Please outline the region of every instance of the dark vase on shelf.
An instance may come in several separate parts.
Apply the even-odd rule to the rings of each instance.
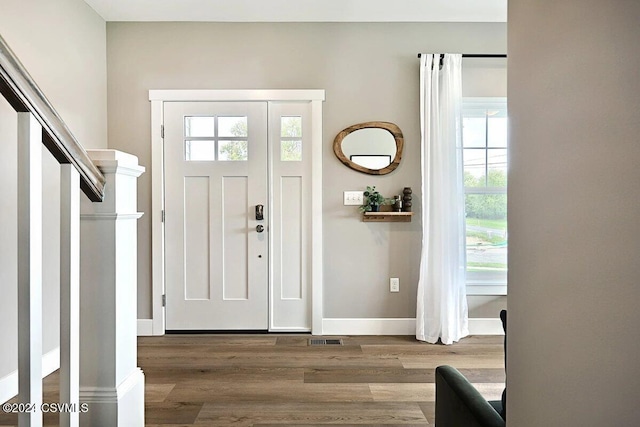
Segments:
[[[394,199],[393,210],[397,212],[402,212],[403,202],[401,195],[396,195],[398,196],[394,196]]]
[[[377,204],[372,204],[371,207],[371,212],[379,212],[380,206]]]
[[[402,211],[407,212],[411,212],[412,210],[412,189],[409,187],[405,187],[403,190],[403,198]]]

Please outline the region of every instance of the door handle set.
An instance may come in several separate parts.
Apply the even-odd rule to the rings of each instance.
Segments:
[[[255,206],[255,219],[258,221],[263,221],[264,219],[264,206],[260,204],[259,204]],[[264,226],[260,224],[256,226],[256,230],[259,234],[260,233],[264,232]]]

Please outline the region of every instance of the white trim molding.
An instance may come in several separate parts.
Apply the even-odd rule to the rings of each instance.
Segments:
[[[323,335],[415,335],[416,327],[416,320],[411,318],[324,318],[322,324],[322,331]]]
[[[325,91],[321,89],[279,90],[274,90],[248,89],[246,90],[149,90],[149,100],[166,102],[177,101],[184,101],[188,102],[193,101],[325,101]]]
[[[87,411],[80,414],[81,425],[129,426],[144,427],[144,396],[145,378],[141,368],[135,368],[115,387],[80,387],[80,401],[82,405],[86,405]]]
[[[154,335],[153,332],[153,319],[137,319],[137,336],[150,336]]]
[[[503,327],[500,318],[469,318],[469,331],[470,335],[504,335]]]
[[[311,288],[312,320],[312,333],[316,334],[322,330],[323,309],[323,285],[324,281],[323,272],[324,268],[323,247],[323,176],[323,112],[324,90],[322,96],[312,100],[312,156],[313,160],[311,173],[312,199],[312,205],[311,220],[312,224],[311,239],[311,278],[312,284]]]
[[[80,393],[81,402],[94,403],[114,403],[118,401],[118,399],[125,395],[133,389],[140,383],[144,383],[144,374],[140,368],[135,368],[116,388],[108,387],[82,387]]]
[[[415,335],[416,329],[416,318],[324,318],[322,324],[322,335]],[[469,335],[504,335],[500,318],[469,318]]]
[[[321,320],[322,330],[317,332],[311,331],[315,335],[415,335],[415,318],[365,318],[361,319],[355,318],[326,318]],[[504,335],[501,322],[499,318],[469,318],[469,329],[470,335]],[[137,332],[138,336],[150,336],[154,335],[154,330],[153,319],[138,319],[137,324]],[[293,329],[275,329],[271,331],[275,333],[282,332],[297,332],[304,333],[310,331],[299,329]]]
[[[152,245],[151,250],[152,254],[152,316],[151,320],[153,325],[152,330],[152,335],[164,335],[165,325],[165,313],[163,301],[163,296],[165,292],[164,281],[164,186],[164,161],[163,138],[164,114],[163,101],[155,100],[151,102],[151,120],[152,124],[151,135],[151,153],[152,161],[151,176],[152,184],[151,231]]]

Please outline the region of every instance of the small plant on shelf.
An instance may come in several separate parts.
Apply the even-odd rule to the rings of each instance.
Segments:
[[[381,205],[387,204],[387,200],[377,191],[375,186],[367,186],[364,195],[366,198],[366,202],[358,208],[362,212],[375,212],[379,211]]]

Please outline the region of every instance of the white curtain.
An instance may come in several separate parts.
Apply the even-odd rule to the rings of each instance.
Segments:
[[[422,220],[423,234],[420,273],[418,288],[416,336],[418,340],[436,343],[440,339],[443,344],[451,344],[468,335],[468,311],[465,288],[464,203],[462,164],[461,115],[462,92],[461,87],[461,54],[445,54],[443,60],[439,54],[422,54],[420,64],[422,175]]]

